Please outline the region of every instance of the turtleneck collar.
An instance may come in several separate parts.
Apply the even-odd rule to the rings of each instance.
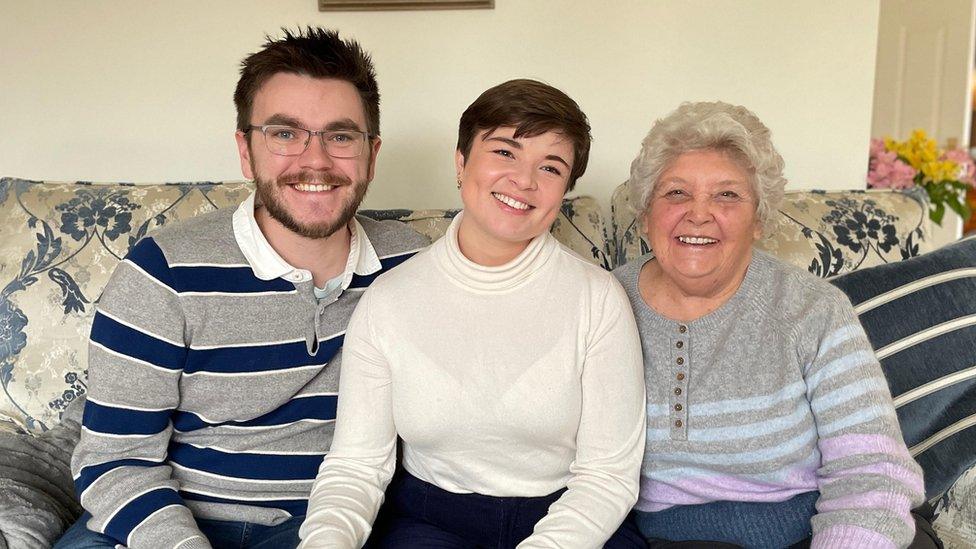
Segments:
[[[484,266],[471,261],[461,252],[458,241],[458,231],[464,213],[462,210],[453,220],[445,235],[431,247],[437,265],[453,283],[465,289],[476,292],[502,292],[511,290],[525,283],[547,263],[559,246],[554,237],[547,231],[532,240],[524,250],[510,262],[499,266]]]

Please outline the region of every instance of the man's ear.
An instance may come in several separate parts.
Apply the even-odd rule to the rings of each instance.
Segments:
[[[255,178],[252,167],[252,161],[248,134],[238,130],[235,134],[241,165],[242,174],[244,175],[245,179],[254,180]]]
[[[463,154],[460,150],[456,150],[455,158],[456,170],[456,175],[457,179],[461,179],[461,176],[463,172],[465,163],[465,158]]]
[[[367,174],[367,182],[371,182],[375,174],[375,169],[376,161],[382,142],[381,138],[379,136],[370,139],[370,157],[368,161],[369,162]]]

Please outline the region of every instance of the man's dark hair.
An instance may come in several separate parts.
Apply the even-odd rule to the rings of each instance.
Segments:
[[[284,36],[278,40],[266,35],[267,40],[261,50],[246,57],[241,64],[241,75],[234,94],[234,101],[237,111],[237,128],[244,132],[251,124],[251,115],[255,96],[263,84],[277,73],[289,73],[316,78],[329,78],[350,82],[358,91],[364,108],[368,133],[372,136],[379,136],[379,94],[372,61],[355,40],[340,40],[337,31],[309,26],[294,33],[283,27]]]
[[[573,189],[576,181],[586,170],[591,141],[590,126],[586,117],[576,102],[563,92],[549,85],[530,79],[516,79],[502,83],[483,92],[463,113],[459,125],[457,149],[466,159],[470,152],[473,140],[480,131],[490,132],[502,126],[515,128],[514,137],[532,137],[551,131],[565,135],[572,141],[574,152],[573,163],[567,187],[567,192]]]

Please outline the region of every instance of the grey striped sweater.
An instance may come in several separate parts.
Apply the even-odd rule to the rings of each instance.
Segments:
[[[631,299],[642,337],[647,393],[647,440],[638,510],[653,512],[676,506],[722,501],[779,502],[802,493],[819,490],[818,513],[812,517],[813,547],[895,547],[909,544],[915,527],[908,511],[923,500],[922,472],[905,447],[887,384],[872,349],[845,294],[828,283],[756,250],[745,278],[737,293],[717,310],[693,322],[681,323],[660,316],[644,302],[636,286],[640,269],[652,256],[645,256],[615,271]]]
[[[117,267],[98,304],[90,341],[89,396],[84,412],[82,437],[73,457],[72,469],[81,503],[93,516],[87,526],[131,547],[208,547],[192,516],[273,524],[305,513],[310,486],[331,443],[336,409],[340,354],[346,324],[364,289],[379,274],[404,260],[427,242],[401,223],[357,218],[351,248],[361,256],[344,291],[320,302],[314,298],[311,277],[295,273],[263,280],[242,250],[239,240],[253,234],[253,201],[249,199],[236,213],[230,207],[159,231],[140,241]],[[270,249],[262,235],[246,246]]]

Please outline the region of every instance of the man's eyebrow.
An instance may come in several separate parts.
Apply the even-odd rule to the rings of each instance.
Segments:
[[[297,128],[308,129],[298,119],[288,115],[277,113],[267,119],[263,125],[284,125]],[[325,131],[336,131],[343,130],[362,131],[357,123],[349,118],[344,118],[328,123],[325,128]]]
[[[301,128],[302,126],[298,119],[284,114],[277,113],[265,120],[264,125],[283,125]]]
[[[330,123],[326,125],[325,130],[333,131],[340,130],[365,131],[361,129],[359,125],[356,122],[349,118],[344,118]]]

